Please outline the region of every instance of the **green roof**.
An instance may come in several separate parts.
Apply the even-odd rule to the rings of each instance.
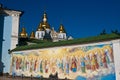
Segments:
[[[82,38],[70,40],[55,42],[47,42],[43,41],[45,42],[38,40],[34,40],[30,42],[37,43],[37,44],[28,45],[24,46],[18,46],[14,49],[11,51],[18,51],[25,50],[38,49],[51,47],[64,46],[72,45],[83,44],[96,42],[107,41],[116,39],[120,39],[120,34],[117,34],[114,33],[110,34],[100,35],[92,37]]]

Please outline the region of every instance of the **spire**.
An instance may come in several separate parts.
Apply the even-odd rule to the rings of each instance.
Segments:
[[[30,35],[30,39],[35,39],[35,34],[33,30]]]
[[[46,23],[47,21],[47,15],[45,11],[43,17],[43,22]]]
[[[59,32],[62,33],[66,33],[63,25],[61,24],[59,28]]]

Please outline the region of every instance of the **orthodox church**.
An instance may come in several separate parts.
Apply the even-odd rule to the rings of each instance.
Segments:
[[[34,39],[43,40],[47,40],[55,42],[63,40],[67,40],[67,37],[65,29],[63,25],[61,24],[57,32],[56,30],[55,32],[54,28],[51,28],[49,23],[48,22],[47,14],[45,13],[44,12],[42,20],[39,24],[36,31],[34,32],[33,30],[28,38],[28,35],[26,31],[25,28],[22,28],[22,32],[20,34],[20,38],[25,38]]]
[[[16,48],[16,44],[18,44],[18,38],[24,39],[23,40],[23,41],[28,39],[45,40],[50,41],[48,40],[55,42],[63,40],[67,40],[72,39],[72,37],[68,37],[65,30],[63,25],[61,24],[57,32],[53,29],[55,28],[51,28],[50,25],[47,20],[47,14],[45,13],[44,12],[42,20],[39,24],[35,32],[33,30],[30,35],[29,37],[24,27],[20,33],[19,34],[19,20],[21,16],[24,13],[21,11],[13,10],[5,8],[3,8],[1,4],[0,7],[0,55],[0,74],[5,73],[9,73],[9,75],[33,77],[40,77],[40,79],[45,78],[51,78],[51,74],[53,74],[57,73],[59,79],[70,79],[79,80],[83,79],[87,80],[89,79],[96,80],[100,79],[101,80],[105,79],[112,80],[120,80],[120,63],[119,65],[120,60],[119,56],[118,56],[120,52],[120,37],[115,35],[114,37],[107,35],[108,39],[108,40],[102,38],[94,37],[93,37],[89,39],[87,37],[87,43],[82,43],[78,41],[78,43],[74,45],[59,46],[46,48],[42,48],[38,47],[37,49],[33,47],[31,48],[33,49],[27,49],[25,45],[24,47],[25,49],[24,49],[20,47],[19,46],[18,50],[13,50]],[[96,39],[91,42],[88,43],[88,39],[89,40],[95,38],[99,38],[95,41]],[[98,42],[99,40],[98,39],[102,40],[102,41]],[[82,39],[82,41],[84,40],[86,39]],[[55,80],[57,79],[52,78],[53,79]],[[105,37],[104,34],[103,37]]]

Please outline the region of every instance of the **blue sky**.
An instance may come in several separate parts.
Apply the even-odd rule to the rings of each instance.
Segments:
[[[108,34],[109,32],[110,34],[111,30],[115,30],[117,29],[120,33],[120,0],[1,0],[0,3],[2,3],[4,7],[10,8],[11,9],[24,11],[24,14],[21,16],[20,21],[20,28],[24,26],[27,30],[28,33],[30,33],[33,29],[35,32],[38,26],[38,25],[42,19],[42,17],[45,9],[48,19],[48,23],[52,26],[50,27],[54,27],[57,32],[61,23],[63,24],[67,32],[68,36],[72,36],[75,38],[81,38],[86,37],[99,35],[103,30],[104,28]]]

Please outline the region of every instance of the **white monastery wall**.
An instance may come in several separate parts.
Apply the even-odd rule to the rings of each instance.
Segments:
[[[114,64],[115,64],[116,80],[120,80],[120,39],[116,39],[118,40],[113,40],[101,42],[96,43],[82,44],[75,45],[67,46],[54,47],[48,48],[38,49],[30,50],[18,51],[12,52],[15,53],[19,53],[23,52],[24,53],[28,53],[33,51],[38,52],[41,50],[49,50],[61,48],[67,48],[80,47],[88,46],[101,45],[108,44],[112,44],[113,48]]]

